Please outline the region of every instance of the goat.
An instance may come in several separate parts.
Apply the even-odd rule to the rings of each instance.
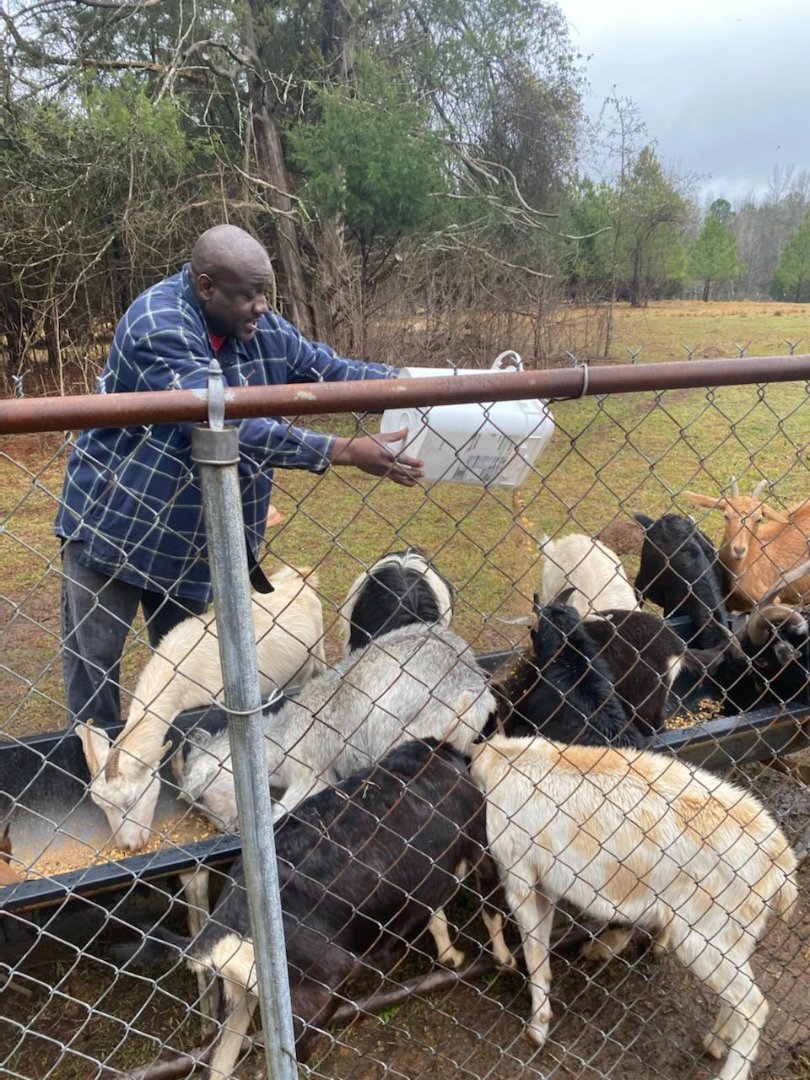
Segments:
[[[169,727],[180,711],[212,703],[223,686],[217,629],[212,611],[204,616],[187,618],[167,633],[139,676],[125,726],[112,744],[107,733],[88,724],[77,726],[89,771],[91,799],[105,812],[118,846],[136,851],[147,844],[160,788],[159,765],[172,745],[165,740]],[[307,571],[284,567],[272,576],[273,593],[253,595],[252,605],[262,692],[313,676],[325,667],[322,606],[314,588],[318,578]]]
[[[695,631],[687,642],[696,649],[719,647],[729,639],[729,618],[724,598],[730,589],[730,582],[713,544],[691,518],[676,514],[666,514],[656,520],[638,512],[634,517],[644,530],[639,570],[634,583],[636,591],[645,601],[659,605],[667,617],[688,616]]]
[[[507,735],[541,734],[562,742],[601,745],[642,746],[644,738],[614,691],[615,673],[601,654],[602,650],[589,632],[589,625],[574,608],[561,600],[542,605],[535,596],[535,622],[530,633],[534,656],[524,655],[510,662],[507,672],[496,677],[497,720],[487,726],[486,734],[497,728]]]
[[[338,633],[342,655],[346,656],[382,634],[417,622],[450,626],[453,607],[453,591],[450,583],[437,572],[422,553],[413,549],[386,554],[354,580],[338,613],[339,623]]]
[[[723,511],[725,519],[725,529],[720,548],[720,558],[730,573],[733,587],[727,601],[732,610],[748,611],[756,604],[785,571],[789,571],[806,558],[810,541],[810,496],[784,513],[763,502],[762,495],[769,482],[761,479],[750,496],[740,496],[736,479],[732,478],[729,497],[715,497],[687,491],[682,495],[694,505]],[[778,599],[796,603],[810,601],[810,573],[788,585]]]
[[[601,542],[583,534],[574,533],[559,539],[544,538],[540,543],[544,558],[542,581],[543,602],[550,603],[566,590],[574,590],[569,604],[585,617],[594,610],[617,609],[633,610],[640,606],[637,596],[629,582],[619,557]]]
[[[399,745],[366,770],[312,796],[279,822],[275,837],[297,1058],[305,1063],[341,1001],[339,992],[348,979],[365,968],[384,969],[428,927],[450,943],[442,910],[459,889],[461,877],[475,870],[484,902],[483,914],[497,961],[512,968],[516,965],[502,934],[503,918],[490,899],[498,887],[498,873],[486,850],[484,798],[469,777],[465,759],[451,747],[427,740]],[[218,973],[223,983],[222,1034],[209,1063],[212,1077],[230,1076],[257,1001],[257,988],[250,920],[242,868],[237,863],[210,920],[185,952],[192,969]],[[184,939],[169,938],[184,947]]]
[[[549,943],[554,904],[564,898],[586,914],[645,927],[663,938],[679,960],[722,999],[717,1021],[702,1045],[715,1059],[728,1055],[717,1080],[747,1080],[769,1008],[753,977],[749,960],[772,911],[786,919],[798,895],[794,879],[797,859],[772,817],[754,798],[708,772],[648,751],[561,745],[539,737],[512,739],[496,736],[472,749],[471,774],[487,798],[487,832],[491,853],[501,870],[508,903],[519,925],[531,992],[531,1015],[525,1032],[532,1043],[543,1046],[551,1021]]]
[[[809,559],[779,577],[735,636],[722,648],[692,651],[692,658],[704,665],[705,677],[721,690],[726,704],[738,712],[782,704],[810,702],[810,608],[798,609],[783,604],[771,603],[772,598],[784,591],[810,571]]]
[[[614,610],[593,615],[585,620],[584,628],[598,647],[598,656],[606,662],[614,677],[613,685],[616,696],[628,712],[632,725],[648,738],[664,728],[669,709],[669,693],[682,667],[687,662],[686,647],[681,637],[671,629],[661,617],[649,612]]]
[[[283,792],[273,810],[276,819],[310,794],[369,765],[396,744],[413,738],[444,737],[463,754],[480,734],[496,705],[485,674],[477,665],[466,642],[448,628],[415,624],[383,635],[349,657],[343,664],[308,683],[297,697],[284,701],[276,714],[266,718],[265,733],[270,787]],[[183,796],[213,817],[213,801],[220,824],[235,828],[236,811],[228,736],[226,732],[199,735],[187,755],[180,786]]]

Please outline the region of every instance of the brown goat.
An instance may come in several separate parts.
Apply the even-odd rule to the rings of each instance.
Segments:
[[[810,541],[810,497],[783,513],[763,502],[762,495],[769,482],[763,480],[758,483],[750,496],[740,496],[736,480],[732,479],[730,495],[717,497],[684,491],[682,496],[694,505],[723,511],[725,521],[725,530],[719,553],[722,561],[732,576],[734,587],[726,602],[732,610],[749,611],[785,573],[807,558]],[[779,597],[783,601],[801,603],[810,600],[810,575],[805,575],[784,588]]]

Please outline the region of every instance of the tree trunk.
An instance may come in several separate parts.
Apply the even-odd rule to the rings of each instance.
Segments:
[[[289,195],[290,186],[278,126],[273,117],[266,98],[266,88],[269,84],[262,79],[260,72],[250,72],[250,89],[251,122],[257,163],[261,177],[271,186],[267,190],[267,201],[276,213],[273,222],[277,240],[277,260],[281,270],[281,291],[285,300],[285,315],[307,337],[313,336],[314,320],[307,298],[307,290],[295,222],[292,217],[293,202]],[[261,23],[263,0],[249,0],[245,18],[245,43],[262,67],[262,43],[257,41],[254,26]]]
[[[634,250],[633,261],[633,275],[630,288],[630,303],[633,308],[642,307],[641,284],[642,261],[641,254],[641,250],[638,245]]]
[[[708,302],[710,298],[711,284],[711,279],[707,277],[704,282],[703,294],[702,298],[704,302]]]
[[[317,336],[335,346],[334,335],[343,336],[343,351],[354,352],[352,317],[354,305],[353,298],[351,263],[347,254],[340,217],[336,215],[323,222],[317,238],[317,256],[314,267],[313,312]],[[321,0],[321,35],[320,48],[333,80],[343,84],[350,78],[354,62],[354,22],[345,4],[337,0]]]

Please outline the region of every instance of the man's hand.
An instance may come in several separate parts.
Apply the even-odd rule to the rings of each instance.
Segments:
[[[331,461],[332,465],[346,465],[353,466],[373,475],[384,476],[393,481],[404,486],[414,486],[424,475],[424,464],[421,460],[397,453],[389,449],[389,444],[401,442],[407,438],[408,428],[395,432],[350,438],[340,437],[335,438],[332,449]]]

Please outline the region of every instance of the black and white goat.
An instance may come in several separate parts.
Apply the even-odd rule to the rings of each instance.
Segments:
[[[266,717],[265,730],[268,777],[271,787],[280,794],[274,809],[276,819],[299,804],[305,797],[366,767],[396,744],[415,738],[443,737],[463,753],[467,753],[496,707],[485,671],[478,665],[467,642],[446,627],[410,625],[376,638],[333,670],[304,685],[299,696],[283,701],[275,715]],[[194,734],[181,772],[181,793],[219,823],[232,828],[236,823],[236,806],[228,731]]]
[[[366,968],[384,969],[428,928],[439,941],[448,932],[442,909],[452,899],[466,873],[476,871],[494,955],[499,962],[514,968],[514,960],[502,936],[502,914],[489,903],[498,886],[498,873],[486,849],[484,797],[470,779],[465,759],[449,746],[429,740],[402,744],[366,770],[311,797],[279,822],[275,836],[297,1056],[304,1063],[342,999],[339,992],[347,979]],[[257,1001],[257,986],[248,906],[241,864],[237,865],[207,925],[186,950],[191,967],[221,976],[223,1031],[210,1062],[211,1077],[230,1076]]]
[[[434,624],[446,627],[450,625],[453,609],[453,589],[449,582],[436,570],[422,553],[413,548],[400,552],[392,552],[382,557],[354,580],[338,613],[339,622],[338,633],[342,654],[346,656],[381,635],[414,623]]]
[[[635,580],[635,588],[643,600],[660,606],[667,617],[689,616],[695,631],[688,641],[692,647],[700,649],[721,646],[729,639],[729,614],[724,599],[730,589],[728,575],[711,540],[699,529],[692,518],[670,513],[655,520],[638,512],[634,517],[644,530],[639,570]]]

